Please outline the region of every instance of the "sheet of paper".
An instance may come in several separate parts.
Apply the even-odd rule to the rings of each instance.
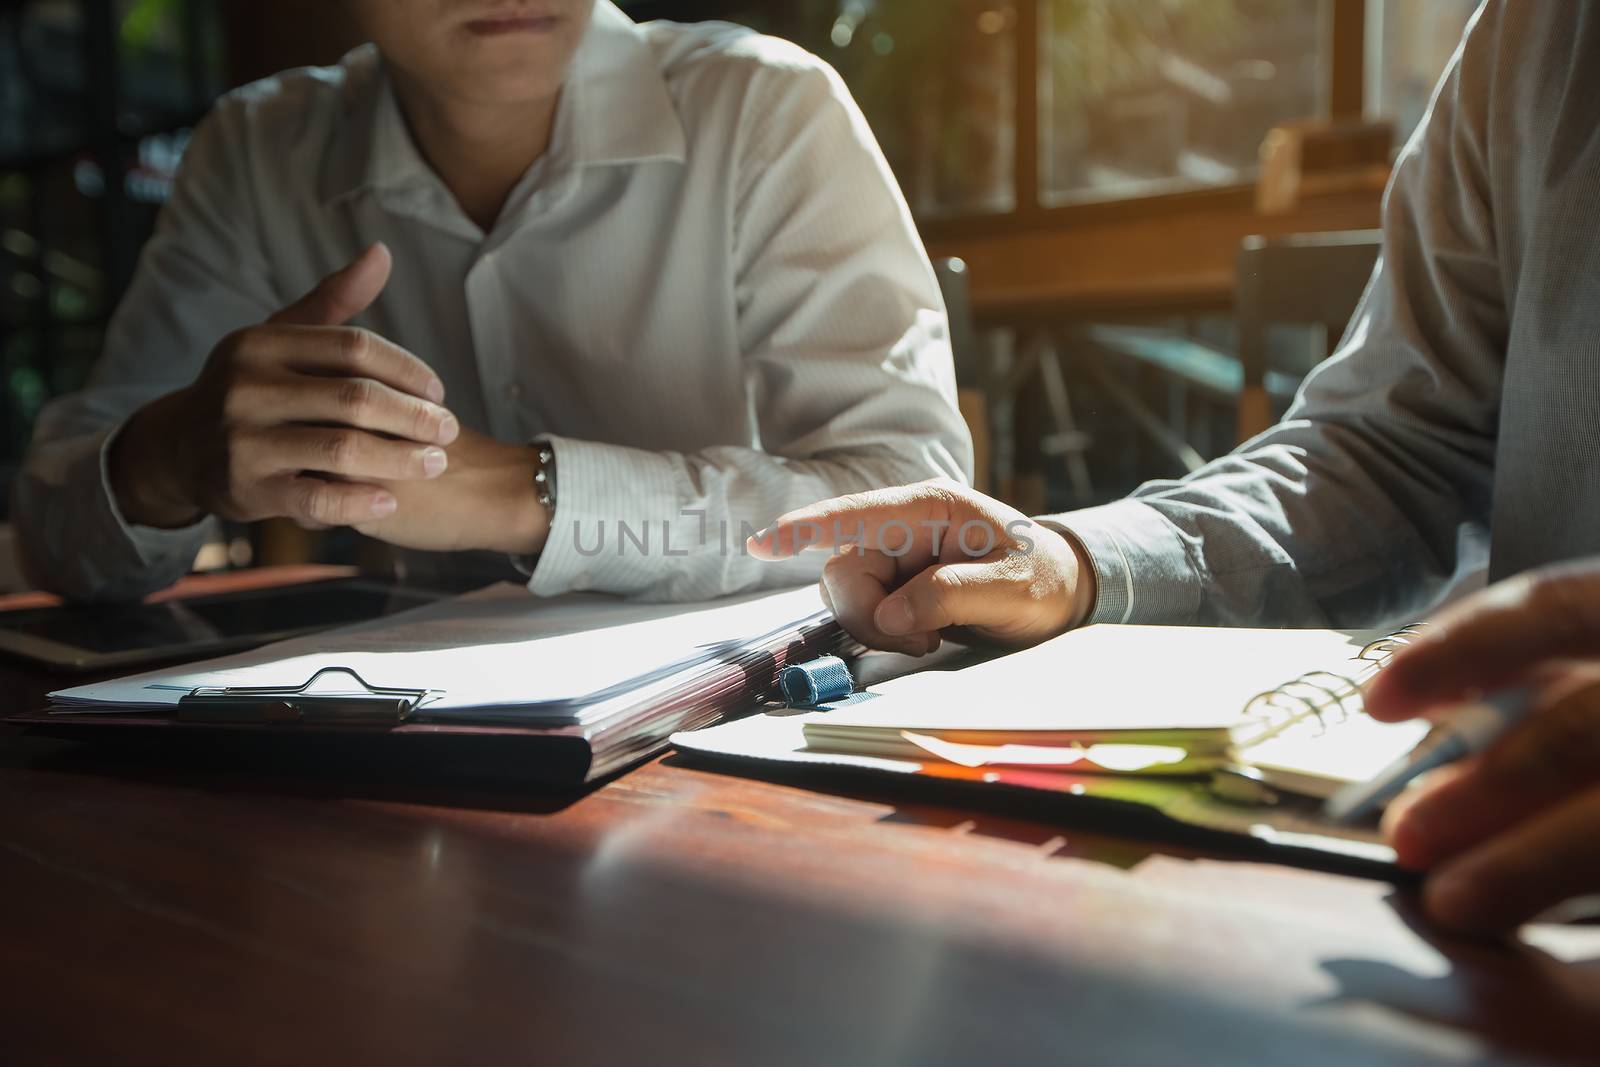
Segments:
[[[1354,659],[1374,634],[1349,634],[1336,631],[1101,625],[1075,631],[1038,646],[960,670],[913,675],[876,686],[880,698],[829,715],[829,727],[862,727],[925,732],[959,730],[1080,732],[1094,734],[1110,731],[1225,730],[1240,726],[1242,710],[1253,697],[1314,670],[1356,675],[1365,664]]]
[[[694,605],[639,604],[591,595],[540,601],[521,587],[507,584],[354,627],[293,639],[247,653],[52,693],[53,704],[85,711],[175,707],[180,698],[198,687],[298,686],[323,667],[340,666],[356,672],[371,686],[430,689],[425,706],[431,715],[476,708],[517,707],[542,710],[548,718],[582,721],[585,708],[699,663],[706,663],[824,610],[815,586]],[[335,675],[318,693],[359,692],[352,680]]]

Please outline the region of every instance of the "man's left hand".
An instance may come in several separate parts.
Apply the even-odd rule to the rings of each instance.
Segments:
[[[538,460],[533,447],[507,444],[462,427],[459,437],[446,448],[448,464],[444,473],[426,482],[382,483],[398,501],[395,513],[386,519],[355,525],[359,532],[401,547],[432,551],[488,550],[515,555],[534,554],[541,550],[548,536],[549,516],[537,499],[534,478]]]

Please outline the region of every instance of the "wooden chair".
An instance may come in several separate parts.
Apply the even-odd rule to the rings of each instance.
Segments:
[[[980,344],[972,312],[966,263],[958,258],[935,260],[934,269],[946,307],[958,389],[958,405],[971,433],[974,447],[974,487],[983,492],[990,492],[992,456],[989,405],[990,393],[988,364]]]
[[[1237,259],[1236,310],[1243,380],[1238,405],[1237,438],[1243,442],[1268,428],[1276,418],[1265,384],[1268,369],[1267,330],[1272,325],[1320,325],[1326,328],[1328,352],[1342,334],[1369,281],[1380,250],[1380,231],[1365,230],[1268,237],[1252,236],[1243,240]]]

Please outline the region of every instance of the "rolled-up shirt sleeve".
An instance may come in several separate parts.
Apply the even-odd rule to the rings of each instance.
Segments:
[[[1507,330],[1506,302],[1488,190],[1487,116],[1503,6],[1491,3],[1478,15],[1440,84],[1427,118],[1402,153],[1384,205],[1382,257],[1337,353],[1309,377],[1282,423],[1182,480],[1147,483],[1124,502],[1048,519],[1077,537],[1092,559],[1098,591],[1090,622],[1369,626],[1412,618],[1429,607],[1460,572],[1481,564],[1489,519]]]
[[[937,477],[971,479],[971,438],[957,407],[948,327],[938,286],[903,199],[863,118],[835,73],[818,61],[797,59],[794,68],[772,70],[752,94],[740,152],[735,231],[740,347],[760,447],[719,446],[692,452],[649,451],[560,436],[552,438],[559,484],[552,531],[529,585],[542,596],[581,588],[663,599],[695,599],[748,589],[815,580],[821,562],[810,556],[776,565],[751,560],[743,551],[744,537],[789,510],[839,494]]]
[[[50,590],[78,600],[131,599],[172,583],[189,569],[213,525],[204,521],[176,530],[131,525],[119,511],[108,477],[107,456],[122,423],[144,404],[192,382],[214,345],[231,331],[266,318],[276,301],[260,249],[249,186],[250,164],[234,131],[247,100],[224,100],[194,133],[169,202],[143,251],[130,287],[109,323],[102,355],[85,390],[51,402],[42,412],[14,488],[12,514],[28,576]]]
[[[215,522],[205,519],[178,529],[158,529],[129,523],[121,513],[110,485],[107,458],[121,424],[109,428],[65,435],[53,448],[39,450],[31,460],[18,496],[31,502],[18,511],[28,519],[23,550],[27,568],[49,587],[78,599],[115,598],[170,584],[189,570],[203,542],[215,532]],[[56,546],[41,563],[39,546]],[[49,506],[36,506],[40,497],[48,494]],[[58,554],[64,548],[71,553],[68,559]]]

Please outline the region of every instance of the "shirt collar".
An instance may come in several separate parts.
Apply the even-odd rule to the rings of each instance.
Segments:
[[[643,30],[609,0],[598,0],[562,91],[546,160],[578,166],[627,164],[651,161],[683,162],[686,157],[686,134],[655,53]],[[323,200],[330,203],[362,191],[427,185],[434,177],[415,147],[375,46],[365,45],[349,53],[340,64],[345,68],[344,133],[335,143],[344,149],[330,153],[322,181]]]
[[[643,29],[608,0],[597,0],[590,26],[576,56],[568,85],[574,106],[566,117],[571,117],[578,164],[613,164],[659,161],[683,162],[686,157],[686,134],[657,57]]]

